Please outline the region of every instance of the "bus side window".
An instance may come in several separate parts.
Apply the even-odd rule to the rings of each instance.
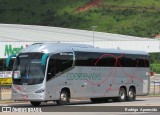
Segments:
[[[54,60],[52,57],[50,57],[48,66],[47,79],[48,80],[50,80],[53,76],[54,78],[53,74],[54,66],[54,62],[53,64]]]
[[[66,53],[61,53],[59,54],[59,58],[56,60],[58,60],[57,64],[58,66],[57,70],[58,68],[58,72],[62,72],[72,67],[73,63],[73,53],[69,52],[64,52]]]
[[[49,80],[54,77],[58,74],[72,67],[73,63],[73,53],[69,52],[66,52],[62,53],[58,53],[51,56],[49,60],[48,69],[47,76],[47,80]]]

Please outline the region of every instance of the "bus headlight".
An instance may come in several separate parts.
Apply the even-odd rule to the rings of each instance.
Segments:
[[[42,93],[46,90],[44,89],[40,89],[36,91],[34,92],[36,93]]]

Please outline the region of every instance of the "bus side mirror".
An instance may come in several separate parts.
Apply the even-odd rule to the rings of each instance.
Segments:
[[[42,57],[41,62],[41,66],[45,66],[47,61],[48,55],[49,54],[44,54]]]
[[[8,68],[10,63],[10,60],[14,57],[16,57],[16,54],[13,54],[9,56],[8,57],[6,60],[6,68]]]

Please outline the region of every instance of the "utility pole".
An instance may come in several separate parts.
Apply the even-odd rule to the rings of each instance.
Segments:
[[[98,26],[91,26],[93,33],[93,47],[94,45],[94,32],[97,27]]]

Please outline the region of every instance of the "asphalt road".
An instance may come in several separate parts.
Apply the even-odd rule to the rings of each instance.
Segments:
[[[160,115],[160,97],[138,97],[136,101],[130,102],[116,102],[110,101],[106,103],[98,103],[94,104],[89,101],[91,100],[71,100],[71,103],[67,105],[59,106],[55,104],[57,103],[51,102],[47,103],[43,103],[37,108],[39,108],[44,112],[52,112],[60,114],[65,114],[65,115],[71,112],[74,113],[75,111],[77,115],[83,114],[92,115],[101,115],[106,114],[107,111],[107,115],[109,114],[116,115],[121,115],[125,114],[126,115],[130,114],[143,115],[141,114],[150,115]],[[2,105],[1,103],[1,106],[5,106],[15,108],[33,108],[30,103],[26,102],[28,103],[20,103],[4,104]],[[147,112],[143,112],[140,110],[143,110]],[[159,112],[153,112],[157,110],[159,111]],[[149,110],[151,111],[148,111]],[[135,112],[136,111],[138,112]]]

